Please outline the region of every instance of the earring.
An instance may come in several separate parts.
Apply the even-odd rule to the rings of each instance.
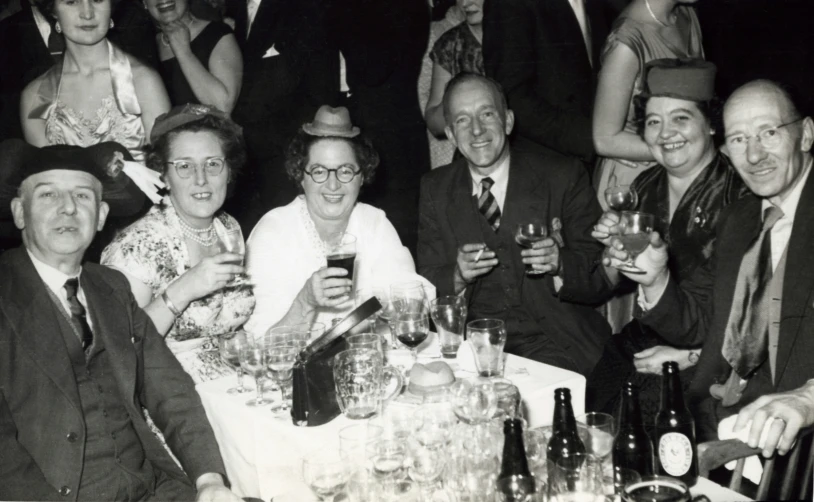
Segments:
[[[62,33],[62,30],[59,21],[56,21],[55,24],[55,29],[57,33]]]
[[[113,29],[115,25],[113,20],[111,19],[110,18],[109,25],[109,29]]]

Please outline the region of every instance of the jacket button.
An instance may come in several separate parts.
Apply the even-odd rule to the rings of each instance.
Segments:
[[[73,432],[71,432],[66,435],[66,437],[67,441],[72,443],[76,441],[77,439],[77,434]]]
[[[63,486],[59,489],[58,493],[62,496],[69,496],[71,493],[71,489],[67,486]]]

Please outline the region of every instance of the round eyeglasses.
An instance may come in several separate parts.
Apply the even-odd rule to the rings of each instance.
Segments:
[[[225,159],[222,157],[212,157],[207,159],[201,164],[197,164],[189,160],[183,159],[184,160],[167,161],[167,165],[172,165],[175,169],[178,176],[184,179],[191,177],[195,171],[197,166],[201,166],[208,176],[216,176],[220,175],[224,168],[225,164]]]
[[[754,135],[737,134],[729,136],[725,140],[728,151],[732,154],[740,155],[746,152],[749,141],[752,137],[757,137],[758,141],[763,148],[775,148],[781,143],[781,137],[779,133],[780,129],[803,120],[803,117],[798,119],[769,128],[763,130]]]
[[[323,183],[327,181],[331,172],[334,172],[338,181],[342,183],[350,183],[361,171],[361,169],[356,170],[352,167],[348,165],[344,165],[337,168],[331,169],[321,166],[313,166],[310,171],[305,171],[305,173],[309,175],[315,183]]]

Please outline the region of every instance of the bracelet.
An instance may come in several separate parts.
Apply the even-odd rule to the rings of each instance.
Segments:
[[[181,317],[182,313],[174,304],[170,299],[169,299],[166,288],[161,295],[161,299],[162,299],[166,306],[175,317]]]

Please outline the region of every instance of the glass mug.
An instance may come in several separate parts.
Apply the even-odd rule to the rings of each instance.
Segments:
[[[362,349],[352,349],[341,352],[334,357],[333,371],[337,401],[343,414],[350,419],[366,419],[378,413],[384,403],[396,396],[403,386],[404,380],[400,371],[392,366],[385,365],[383,355],[376,350],[364,348]]]

